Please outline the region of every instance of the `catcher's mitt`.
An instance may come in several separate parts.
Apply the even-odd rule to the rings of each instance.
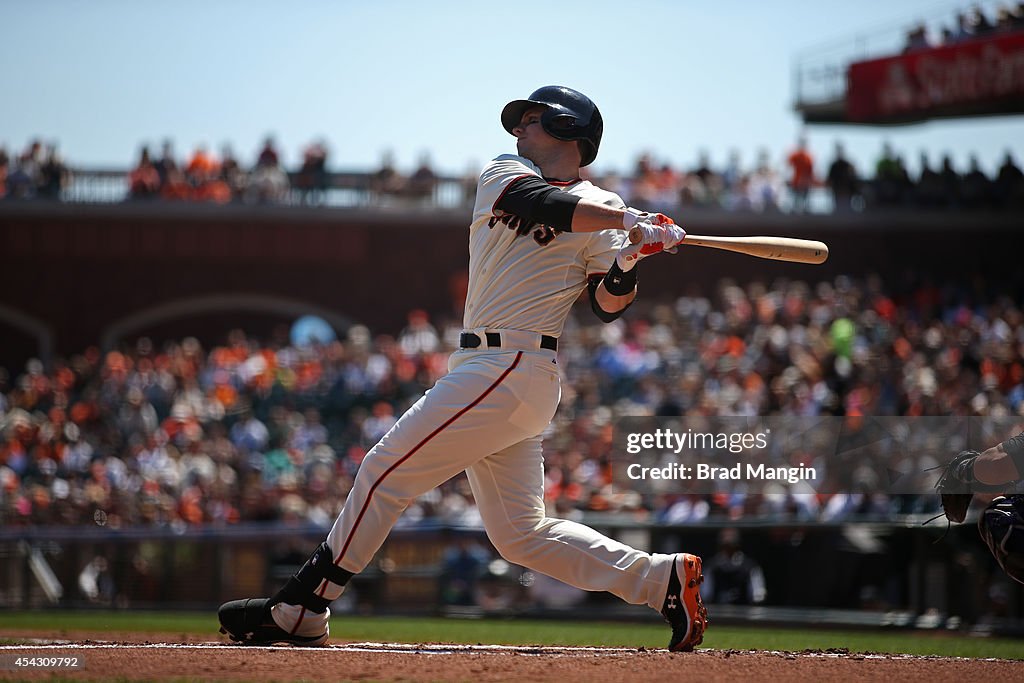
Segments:
[[[942,474],[935,485],[935,489],[939,493],[944,513],[949,522],[962,523],[966,516],[968,508],[972,500],[975,481],[973,473],[974,460],[981,454],[977,451],[971,450],[960,451],[945,467]]]

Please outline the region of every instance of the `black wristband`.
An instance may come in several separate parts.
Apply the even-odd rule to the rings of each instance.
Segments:
[[[623,272],[614,260],[603,281],[606,290],[610,294],[617,296],[624,296],[633,292],[636,287],[638,279],[637,271],[638,269],[636,265],[628,272]]]

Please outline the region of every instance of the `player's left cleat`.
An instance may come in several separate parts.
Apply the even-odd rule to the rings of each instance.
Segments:
[[[701,558],[692,554],[682,553],[675,558],[664,604],[661,613],[672,627],[673,633],[667,649],[674,652],[689,652],[702,642],[704,633],[708,622],[707,613],[699,591],[703,579]]]
[[[271,600],[267,598],[249,598],[227,602],[219,607],[218,616],[221,626],[220,632],[228,635],[233,641],[248,645],[268,645],[285,643],[302,646],[320,646],[327,642],[329,630],[317,636],[304,636],[291,634],[277,625],[271,614]]]

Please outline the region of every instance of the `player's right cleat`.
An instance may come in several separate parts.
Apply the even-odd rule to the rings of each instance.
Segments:
[[[269,598],[250,598],[226,602],[219,607],[218,616],[221,626],[220,632],[228,635],[233,641],[248,645],[270,645],[280,643],[285,643],[302,646],[319,646],[325,644],[329,635],[329,630],[320,635],[311,637],[291,634],[277,625],[270,612],[271,602]]]
[[[703,641],[703,635],[708,622],[707,613],[699,591],[703,579],[701,558],[692,554],[682,553],[675,558],[664,604],[661,613],[672,627],[673,633],[667,649],[674,652],[690,652]]]

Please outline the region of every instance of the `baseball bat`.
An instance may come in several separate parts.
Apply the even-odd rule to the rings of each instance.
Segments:
[[[769,236],[752,236],[734,237],[710,236],[687,234],[682,243],[683,245],[698,246],[725,250],[767,259],[812,264],[821,264],[827,260],[829,253],[827,245],[821,241]],[[636,244],[642,239],[642,231],[635,227],[630,230],[629,237],[631,243]]]

